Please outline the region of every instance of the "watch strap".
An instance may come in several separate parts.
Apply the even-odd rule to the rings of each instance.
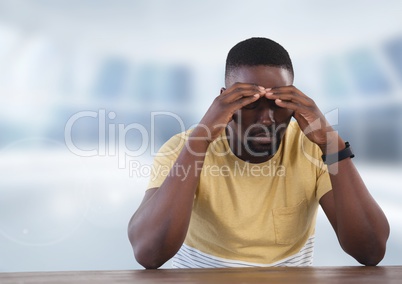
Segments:
[[[348,158],[352,158],[355,156],[350,146],[349,142],[345,142],[345,148],[342,150],[336,153],[327,155],[322,155],[323,162],[328,165],[330,165],[345,159]]]

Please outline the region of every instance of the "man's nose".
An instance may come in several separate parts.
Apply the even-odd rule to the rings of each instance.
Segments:
[[[270,125],[275,123],[274,113],[273,109],[266,106],[259,110],[259,123],[265,125]]]

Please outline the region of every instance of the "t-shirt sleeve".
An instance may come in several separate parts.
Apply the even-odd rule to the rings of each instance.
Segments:
[[[321,159],[322,154],[321,150],[317,147],[317,159],[320,161],[319,164],[317,172],[317,181],[316,198],[318,202],[321,198],[323,196],[332,189],[332,186],[330,178],[328,171],[327,165],[325,165]]]
[[[185,144],[187,134],[185,131],[174,136],[167,141],[159,150],[154,159],[150,175],[150,179],[148,184],[147,189],[155,188],[159,188],[169,174],[171,169],[178,157]]]
[[[323,196],[332,189],[332,185],[330,179],[329,174],[327,170],[320,170],[321,174],[318,177],[317,182],[317,186],[316,197],[318,201],[320,200],[322,196]]]

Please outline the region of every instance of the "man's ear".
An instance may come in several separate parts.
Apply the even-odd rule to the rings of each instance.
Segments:
[[[227,89],[223,87],[222,87],[220,91],[220,95],[221,94]]]

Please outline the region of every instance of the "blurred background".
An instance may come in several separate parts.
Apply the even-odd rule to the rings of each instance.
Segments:
[[[224,84],[224,65],[227,52],[237,42],[253,36],[269,37],[279,42],[290,52],[295,68],[295,85],[314,100],[324,113],[330,113],[331,120],[344,139],[350,141],[356,154],[355,162],[369,189],[385,212],[391,225],[391,235],[383,265],[402,265],[402,226],[400,221],[402,193],[402,24],[401,1],[339,1],[332,3],[320,1],[210,1],[120,1],[0,0],[0,271],[31,271],[125,269],[141,268],[133,257],[126,231],[128,221],[140,203],[147,185],[153,155],[168,138],[198,122]],[[356,261],[343,252],[327,219],[321,210],[318,217],[314,265],[357,265]]]

